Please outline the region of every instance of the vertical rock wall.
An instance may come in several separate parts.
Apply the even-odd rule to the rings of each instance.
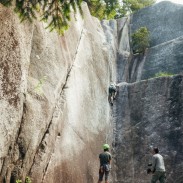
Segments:
[[[134,82],[136,80],[140,81],[142,79],[146,79],[155,77],[155,75],[161,72],[172,74],[178,74],[182,73],[183,67],[182,57],[183,40],[183,36],[182,32],[183,28],[183,5],[176,4],[166,1],[154,5],[150,7],[145,8],[134,14],[131,23],[131,32],[133,32],[141,27],[147,27],[150,33],[150,49],[148,49],[146,54],[144,58],[137,56],[133,59],[131,63],[134,66],[131,66],[131,82]],[[138,64],[136,67],[136,61]],[[137,72],[133,72],[134,69]]]
[[[171,77],[153,78],[157,72],[169,72],[173,74],[180,74],[182,70],[182,25],[180,24],[182,7],[167,2],[163,2],[147,8],[138,12],[131,17],[101,22],[90,16],[87,6],[83,4],[84,19],[76,14],[76,21],[72,20],[70,29],[62,36],[44,29],[44,23],[37,22],[20,24],[18,19],[11,9],[0,6],[0,117],[0,182],[15,183],[17,179],[25,180],[26,175],[30,177],[33,182],[45,182],[92,183],[97,182],[98,170],[98,155],[101,145],[105,142],[111,143],[113,139],[113,176],[110,182],[138,183],[149,182],[150,177],[146,175],[146,166],[150,158],[149,145],[159,146],[161,152],[165,158],[168,182],[182,183],[182,116],[183,112],[182,99],[182,75],[177,75]],[[152,43],[145,55],[130,55],[130,34],[140,26],[146,26],[150,29]],[[114,105],[110,110],[107,99],[109,81],[117,81],[119,85],[119,92]],[[170,18],[178,12],[179,18],[171,23],[166,22],[167,12],[169,12]],[[150,21],[155,15],[160,16],[159,21]],[[176,33],[171,35],[172,27],[176,27]],[[161,38],[157,37],[157,30]]]
[[[182,123],[183,119],[183,108],[182,103],[183,95],[182,88],[183,90],[182,61],[182,11],[183,6],[174,4],[169,2],[162,2],[143,9],[134,14],[128,26],[130,34],[142,26],[146,26],[150,30],[151,46],[144,55],[138,54],[125,58],[119,54],[117,65],[118,70],[117,75],[119,82],[119,90],[117,100],[113,109],[113,116],[116,127],[114,142],[113,141],[116,174],[114,174],[114,182],[119,183],[145,183],[150,182],[151,176],[146,174],[147,165],[151,159],[150,146],[158,146],[165,160],[165,164],[167,173],[167,183],[179,183],[183,182],[182,172],[183,168],[182,161],[183,157],[182,155],[183,127]],[[171,73],[173,76],[159,78],[154,75],[160,72]]]
[[[115,35],[117,35],[116,22],[106,22],[104,28],[112,40],[107,40],[102,27],[99,21],[91,16],[85,3],[83,6],[84,16],[83,20],[79,14],[76,15],[76,21],[72,21],[70,28],[63,36],[58,36],[57,33],[46,30],[43,22],[26,23],[20,24],[19,20],[12,10],[0,6],[0,105],[0,174],[1,182],[11,183],[15,183],[17,179],[25,180],[25,176],[29,176],[33,182],[41,183],[46,182],[52,183],[59,182],[74,182],[83,183],[96,182],[98,175],[98,155],[104,142],[110,142],[110,127],[111,127],[108,102],[107,100],[108,84],[115,76],[111,69],[116,59],[116,50]]]
[[[151,159],[150,146],[158,146],[165,160],[167,175],[167,182],[173,183],[174,182],[178,183],[183,181],[181,172],[183,168],[182,163],[182,141],[183,137],[182,128],[182,112],[183,108],[182,103],[183,95],[182,91],[183,85],[183,76],[176,76],[174,77],[164,77],[157,79],[152,79],[134,83],[132,84],[121,84],[119,91],[118,100],[116,103],[115,119],[117,120],[116,125],[117,132],[116,135],[115,148],[116,152],[115,155],[117,171],[116,182],[145,183],[150,181],[151,175],[146,174],[147,165]]]

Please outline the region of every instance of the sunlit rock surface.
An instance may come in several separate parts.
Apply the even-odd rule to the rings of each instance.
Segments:
[[[14,182],[18,179],[25,180],[25,176],[29,176],[33,182],[39,183],[44,182],[54,183],[63,182],[75,182],[79,183],[96,182],[98,177],[98,166],[99,168],[98,156],[103,143],[112,141],[109,107],[107,99],[108,87],[110,80],[115,79],[115,68],[111,74],[115,63],[117,46],[116,42],[117,28],[115,27],[116,21],[113,21],[114,25],[108,22],[105,23],[105,28],[103,28],[99,21],[90,15],[86,4],[83,4],[84,20],[78,13],[76,16],[76,21],[72,21],[70,29],[66,32],[64,36],[60,36],[56,33],[45,29],[46,25],[41,22],[29,23],[20,24],[19,20],[15,14],[9,9],[0,6],[0,105],[0,160],[1,182]],[[107,41],[104,31],[105,29],[110,39]]]

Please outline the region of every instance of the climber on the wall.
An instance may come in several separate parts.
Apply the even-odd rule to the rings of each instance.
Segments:
[[[105,183],[109,183],[108,181],[109,177],[109,173],[111,168],[111,153],[110,155],[109,150],[110,146],[108,144],[104,144],[103,146],[104,152],[99,155],[100,164],[99,173],[99,179],[98,183],[102,183],[104,175],[105,175]]]
[[[117,87],[116,83],[111,83],[109,87],[109,91],[108,100],[111,105],[112,107],[113,105],[113,101],[115,100],[117,93]]]

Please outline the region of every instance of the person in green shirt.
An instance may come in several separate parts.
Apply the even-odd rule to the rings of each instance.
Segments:
[[[109,150],[110,146],[108,144],[104,144],[103,146],[104,152],[99,154],[100,165],[99,172],[99,178],[98,183],[102,183],[104,175],[105,175],[105,183],[110,183],[108,182],[109,176],[111,165],[111,153],[110,155]]]

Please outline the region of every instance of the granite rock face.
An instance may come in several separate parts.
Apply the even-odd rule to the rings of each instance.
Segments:
[[[25,176],[29,176],[33,182],[41,183],[46,182],[52,183],[61,182],[92,183],[97,181],[99,164],[98,159],[98,155],[104,142],[109,142],[110,121],[109,108],[107,96],[109,82],[112,77],[110,65],[115,62],[117,45],[115,43],[116,40],[114,31],[117,35],[116,22],[106,22],[105,29],[96,18],[92,18],[85,3],[83,4],[84,20],[80,15],[76,15],[77,22],[72,20],[70,28],[63,37],[54,32],[50,32],[46,28],[43,22],[25,23],[21,25],[18,18],[11,10],[0,6],[0,105],[0,182],[15,183],[17,179],[25,180]],[[110,43],[106,38],[104,31],[111,37]]]
[[[136,56],[132,59],[130,68],[130,82],[139,81],[142,79],[146,79],[155,77],[155,75],[161,72],[167,73],[174,74],[182,73],[183,65],[182,59],[183,59],[182,51],[183,45],[182,39],[183,33],[182,34],[183,26],[183,5],[176,4],[166,1],[154,5],[150,7],[145,8],[134,14],[131,23],[131,32],[133,32],[141,27],[147,27],[150,32],[150,47],[147,51],[143,59]]]
[[[179,74],[183,73],[183,61],[182,63],[183,57],[182,51],[183,49],[183,36],[173,40],[149,49],[149,50],[145,59],[144,65],[143,67],[141,79],[145,79],[153,77],[160,72],[168,73],[173,74]]]
[[[150,149],[151,146],[155,146],[159,147],[160,151],[164,158],[167,174],[167,182],[171,183],[175,182],[180,183],[183,181],[181,172],[183,168],[182,160],[183,146],[183,126],[182,122],[183,116],[183,75],[178,75],[173,77],[163,77],[156,79],[152,79],[134,83],[132,84],[120,84],[119,91],[118,100],[116,103],[115,117],[116,121],[116,137],[114,143],[115,150],[116,178],[115,182],[126,183],[145,183],[150,182],[151,176],[146,173],[147,166],[151,159],[152,155]]]
[[[146,26],[150,30],[151,40],[151,47],[143,54],[130,55],[124,59],[123,55],[118,54],[117,67],[117,73],[119,84],[119,90],[116,103],[113,108],[113,118],[115,127],[113,144],[114,152],[114,165],[115,171],[113,175],[113,182],[118,183],[146,183],[151,181],[151,175],[147,175],[146,170],[152,155],[150,151],[150,147],[158,146],[164,158],[167,174],[167,183],[179,183],[183,182],[182,174],[183,166],[182,162],[183,140],[183,107],[182,103],[183,97],[183,78],[182,74],[183,68],[182,46],[183,14],[183,6],[173,4],[169,2],[162,2],[141,10],[133,15],[130,22],[128,32],[131,33],[142,26]],[[158,72],[164,72],[174,74],[170,77],[154,77]]]
[[[98,181],[98,155],[101,151],[100,147],[104,142],[113,143],[112,149],[113,157],[113,170],[110,182],[121,183],[148,183],[151,177],[146,175],[146,168],[151,156],[149,146],[159,146],[161,153],[164,157],[167,171],[167,182],[172,183],[182,183],[183,135],[182,131],[183,111],[183,76],[181,75],[183,67],[182,56],[182,33],[183,7],[167,2],[163,2],[139,11],[131,17],[122,18],[118,20],[104,21],[100,22],[90,15],[87,6],[83,3],[84,20],[78,13],[71,23],[70,29],[62,36],[43,28],[47,26],[42,22],[20,24],[19,20],[12,10],[0,6],[0,122],[0,182],[15,183],[17,179],[25,180],[26,175],[30,177],[33,183],[93,183]],[[141,26],[147,26],[151,33],[151,47],[143,54],[132,55],[130,45],[130,34]],[[107,100],[108,86],[111,81],[119,83],[119,91],[114,106],[110,108]],[[176,75],[169,77],[153,78],[157,72],[168,72]]]
[[[181,36],[182,36],[183,22],[183,14],[182,9],[183,11],[183,5],[177,4],[175,4],[169,1],[163,1],[152,6],[141,9],[141,10],[134,14],[131,28],[133,32],[141,27],[146,26],[150,32],[150,37],[151,41],[150,42],[150,46],[153,47],[160,44],[177,38]]]

